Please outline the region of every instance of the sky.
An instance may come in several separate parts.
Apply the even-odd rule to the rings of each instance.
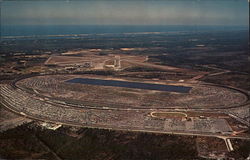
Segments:
[[[248,0],[72,0],[66,0],[68,1],[60,0],[56,1],[42,0],[32,1],[24,0],[18,1],[2,0],[1,5],[1,25],[248,25],[249,18],[248,15]]]

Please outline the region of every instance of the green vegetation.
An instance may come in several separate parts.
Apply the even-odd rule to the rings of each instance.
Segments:
[[[2,158],[15,159],[56,159],[51,153],[52,150],[58,156],[63,159],[94,159],[98,160],[105,159],[129,159],[133,160],[142,159],[187,159],[185,160],[197,158],[197,154],[195,144],[195,137],[190,137],[188,138],[180,136],[155,134],[128,132],[103,130],[97,129],[81,129],[74,133],[81,136],[76,137],[71,137],[67,135],[71,132],[68,127],[63,127],[56,131],[41,129],[40,127],[36,127],[32,124],[18,127],[2,133],[0,135],[0,154]],[[41,143],[45,144],[48,148],[44,147]]]
[[[5,61],[5,57],[4,59],[1,55],[0,58],[0,62],[4,62]]]
[[[229,153],[229,156],[234,157],[236,159],[247,159],[248,155],[249,157],[250,151],[250,147],[249,149],[250,144],[250,140],[233,140],[232,142],[234,147],[234,151]]]
[[[29,158],[36,159],[53,159],[53,155],[46,150],[41,144],[34,134],[30,130],[29,128],[25,126],[21,126],[4,132],[0,134],[0,152],[1,158],[14,159],[25,159]]]
[[[131,67],[124,69],[124,71],[133,72],[162,72],[166,70],[164,70],[153,68],[146,67],[134,66],[136,67]]]

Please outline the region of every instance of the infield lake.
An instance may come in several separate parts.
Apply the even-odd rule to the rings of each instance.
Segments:
[[[184,93],[188,93],[191,89],[193,87],[182,86],[172,85],[154,84],[149,83],[131,82],[126,81],[110,80],[94,79],[84,78],[76,78],[72,79],[65,82],[73,83],[76,83],[92,85],[107,86],[118,87],[131,88],[140,89],[151,90],[164,91],[171,92]]]

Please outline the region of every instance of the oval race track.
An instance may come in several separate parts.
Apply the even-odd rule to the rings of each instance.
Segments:
[[[228,108],[237,106],[243,104],[247,99],[246,95],[236,90],[228,88],[204,84],[195,84],[179,83],[173,82],[169,83],[162,81],[153,81],[137,79],[118,79],[113,77],[109,77],[88,75],[46,75],[44,76],[38,76],[22,79],[16,82],[15,84],[19,89],[32,94],[36,94],[37,97],[60,101],[60,102],[80,106],[88,106],[94,108],[99,108],[103,107],[120,109],[123,108],[139,109],[144,108],[149,109],[166,108],[178,108],[201,109]],[[107,83],[115,83],[113,81],[121,83],[133,83],[138,86],[133,88],[129,87],[120,87],[109,85]],[[86,79],[94,81],[95,84],[85,83],[73,83],[71,82],[76,79]],[[152,88],[150,89],[141,89],[137,84],[145,84]],[[173,87],[171,88],[166,88],[170,91],[157,90],[158,88],[162,89],[162,86]],[[154,85],[157,89],[153,89],[150,85]],[[186,92],[179,91],[184,88]],[[106,83],[106,85],[102,84]]]
[[[42,76],[35,76],[18,80],[13,84],[0,84],[1,103],[6,107],[16,113],[35,119],[57,123],[78,126],[127,130],[133,130],[137,131],[144,130],[155,132],[162,132],[166,133],[171,131],[168,126],[164,128],[164,124],[162,120],[157,121],[150,117],[150,113],[157,111],[172,111],[176,109],[183,110],[196,110],[209,111],[213,110],[217,111],[243,105],[248,100],[246,95],[241,92],[234,89],[204,84],[194,84],[158,81],[154,81],[144,80],[143,83],[151,84],[169,85],[191,87],[189,93],[181,93],[144,89],[96,85],[90,84],[70,83],[69,80],[76,78],[84,78],[106,80],[111,80],[142,83],[137,79],[120,79],[112,77],[108,77],[89,75],[44,75]],[[213,127],[214,132],[218,132],[220,127],[206,126],[202,127]],[[210,131],[212,128],[203,128],[201,132]],[[156,123],[148,128],[151,123]]]

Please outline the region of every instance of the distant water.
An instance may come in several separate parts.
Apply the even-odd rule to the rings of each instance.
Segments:
[[[1,35],[2,37],[9,36],[34,36],[57,35],[61,35],[84,34],[94,34],[117,33],[130,33],[153,32],[178,32],[182,31],[183,32],[188,31],[186,32],[193,31],[214,31],[235,30],[246,30],[249,28],[246,26],[178,26],[174,25],[168,26],[114,26],[110,25],[102,26],[93,26],[87,25],[83,26],[75,25],[49,25],[45,26],[41,25],[26,25],[20,26],[6,25],[2,25],[1,28]]]

